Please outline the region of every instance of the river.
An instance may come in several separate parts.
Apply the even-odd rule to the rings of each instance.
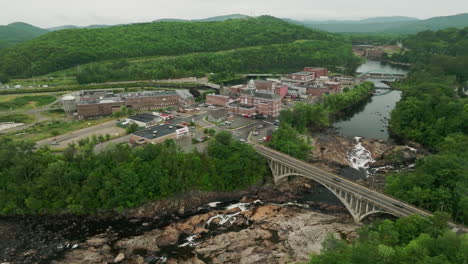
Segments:
[[[333,126],[341,134],[348,137],[361,137],[379,139],[386,141],[390,139],[389,133],[387,127],[391,112],[395,107],[397,103],[401,98],[401,91],[389,90],[388,86],[378,79],[368,79],[368,81],[373,81],[377,88],[375,94],[367,101],[355,107],[336,121]],[[357,69],[357,73],[376,72],[401,74],[405,74],[408,72],[401,67],[397,67],[374,60],[369,60]]]

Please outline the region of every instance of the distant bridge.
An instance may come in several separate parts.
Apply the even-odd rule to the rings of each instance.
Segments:
[[[414,214],[418,214],[425,217],[432,216],[431,213],[399,200],[387,195],[368,188],[341,177],[322,170],[310,164],[292,157],[283,153],[253,142],[249,141],[259,154],[260,154],[267,160],[273,175],[275,184],[281,184],[281,182],[291,176],[301,176],[315,181],[328,189],[340,200],[350,213],[357,224],[370,215],[380,213],[384,213],[399,217],[405,217]],[[466,227],[449,221],[449,225],[453,231],[465,233],[468,231]]]
[[[361,73],[356,77],[362,79],[368,78],[373,79],[381,79],[396,80],[405,79],[407,76],[407,74],[399,74],[385,73],[373,71],[369,71],[367,72]]]

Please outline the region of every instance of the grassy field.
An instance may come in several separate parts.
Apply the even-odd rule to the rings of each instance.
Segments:
[[[67,116],[63,109],[52,109],[45,111],[41,112],[42,115],[49,117],[53,119],[65,119]]]
[[[44,139],[53,137],[84,128],[100,124],[113,119],[112,117],[107,117],[93,120],[80,120],[68,121],[58,120],[46,121],[35,124],[35,125],[20,132],[13,132],[1,136],[3,137],[8,137],[14,140],[19,140],[38,141]]]
[[[52,103],[56,100],[56,97],[51,95],[37,95],[19,96],[1,96],[0,103],[0,110],[6,110],[31,109],[46,105]]]
[[[30,115],[22,114],[8,114],[4,115],[0,115],[0,122],[9,122],[22,123],[29,124],[35,121],[34,117]]]
[[[51,86],[55,86],[74,85],[78,84],[76,80],[75,76],[64,77],[67,76],[63,74],[59,76],[61,77],[41,76],[35,78],[21,79],[14,79],[10,80],[10,84],[13,85],[21,85],[26,88],[30,86],[36,87],[46,85]]]

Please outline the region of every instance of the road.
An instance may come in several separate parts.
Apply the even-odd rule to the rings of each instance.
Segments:
[[[38,147],[46,145],[51,145],[51,143],[56,142],[59,144],[54,146],[53,144],[54,148],[59,148],[61,149],[67,147],[71,143],[75,143],[81,139],[89,137],[93,135],[103,135],[108,134],[112,136],[116,136],[125,134],[125,130],[121,128],[115,126],[117,120],[112,120],[107,122],[97,125],[90,127],[85,128],[65,134],[51,138],[46,139],[38,141],[37,144]]]
[[[251,142],[256,151],[268,159],[272,159],[299,172],[306,177],[325,185],[334,186],[368,200],[377,204],[386,211],[399,217],[405,217],[414,214],[418,214],[424,216],[431,216],[431,213],[399,200],[392,197],[368,188],[341,177],[322,170],[312,165],[285,154],[258,144]],[[449,221],[449,227],[455,228],[464,233],[468,232],[468,228]],[[338,181],[334,179],[339,179]]]

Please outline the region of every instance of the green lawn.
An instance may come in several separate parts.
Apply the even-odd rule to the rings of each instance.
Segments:
[[[77,130],[84,128],[89,127],[112,120],[112,116],[93,120],[76,120],[70,121],[58,120],[46,121],[35,124],[35,125],[20,132],[14,132],[3,135],[2,137],[8,137],[14,140],[23,140],[36,141],[61,135]]]
[[[6,110],[29,109],[38,107],[46,105],[53,103],[56,99],[56,97],[51,95],[29,95],[27,96],[14,96],[12,97],[8,100],[4,100],[0,101],[0,110]]]
[[[29,115],[23,114],[8,114],[4,115],[0,115],[0,122],[8,122],[23,123],[28,124],[34,122],[34,117]]]

